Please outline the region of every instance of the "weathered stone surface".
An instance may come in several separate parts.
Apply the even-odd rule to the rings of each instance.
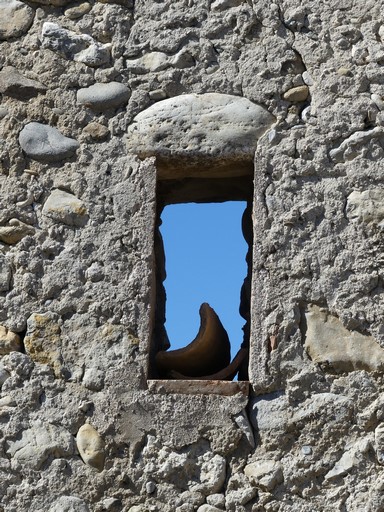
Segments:
[[[17,219],[10,219],[7,226],[0,226],[0,240],[5,243],[10,245],[15,244],[23,238],[28,235],[33,235],[35,231],[33,227],[22,222]]]
[[[4,383],[10,376],[9,372],[0,364],[0,390]]]
[[[13,351],[21,351],[21,340],[19,335],[9,330],[5,327],[0,325],[0,356],[7,354]]]
[[[381,228],[384,228],[384,189],[378,189],[371,189],[360,192],[361,191],[354,191],[348,196],[347,203],[347,214],[350,219],[362,222],[368,224],[376,225]]]
[[[347,446],[345,451],[341,457],[336,463],[332,469],[325,475],[325,480],[329,480],[331,481],[344,476],[356,466],[360,464],[364,456],[369,452],[371,444],[371,440],[369,438],[365,438]]]
[[[102,471],[104,467],[105,455],[105,443],[94,427],[89,424],[83,424],[80,428],[77,434],[76,439],[77,447],[81,457],[86,464],[100,471]]]
[[[97,83],[89,87],[77,90],[77,103],[91,108],[96,111],[102,111],[122,106],[127,103],[130,95],[130,92],[127,86],[118,82],[111,82],[107,83]]]
[[[303,402],[298,407],[294,409],[292,417],[289,420],[289,426],[294,425],[302,425],[316,418],[319,422],[336,423],[342,424],[350,419],[353,409],[353,403],[351,400],[344,396],[333,393],[317,393]],[[333,411],[333,417],[329,415],[330,411]]]
[[[72,226],[84,226],[88,219],[87,210],[83,202],[72,194],[59,189],[54,189],[44,204],[44,206],[42,211],[44,215],[56,221]]]
[[[12,274],[10,265],[7,260],[5,256],[2,254],[0,254],[0,292],[8,291],[10,288],[10,282]]]
[[[67,457],[74,454],[75,446],[73,436],[67,431],[61,427],[50,424],[43,424],[36,422],[31,428],[23,431],[19,440],[12,441],[8,441],[6,450],[7,454],[21,464],[36,470],[39,470],[44,463],[48,458]]]
[[[234,417],[234,420],[239,427],[243,432],[244,435],[252,448],[255,448],[255,441],[254,436],[246,411],[244,410],[239,414]]]
[[[52,312],[48,312],[41,314],[34,313],[27,319],[27,330],[24,342],[26,353],[30,356],[33,361],[49,365],[53,368],[54,372],[57,377],[62,377],[62,363],[61,346],[59,316]]]
[[[230,162],[252,161],[258,138],[274,123],[274,118],[266,109],[243,98],[217,93],[198,94],[188,94],[160,101],[137,115],[128,130],[127,143],[128,150],[142,158],[156,156],[159,160],[169,162],[174,161],[183,161],[183,165],[191,165],[195,160],[201,164],[203,160],[215,161],[224,165]],[[177,172],[174,168],[169,177],[177,177]],[[239,167],[233,166],[232,172],[240,173]],[[201,167],[196,175],[204,175]]]
[[[283,482],[283,478],[282,463],[272,460],[260,460],[253,463],[249,464],[244,468],[244,472],[247,477],[256,485],[268,491],[271,491],[277,485]]]
[[[95,391],[99,391],[103,388],[104,382],[104,373],[96,368],[89,368],[85,370],[83,378],[83,385],[87,388]]]
[[[31,26],[35,15],[34,10],[24,3],[18,0],[0,0],[0,41],[19,37],[27,32]]]
[[[97,122],[91,122],[84,128],[82,133],[84,134],[87,139],[92,139],[96,141],[102,141],[106,139],[110,134],[110,133],[109,129],[105,126]]]
[[[257,397],[251,402],[250,415],[250,419],[253,426],[257,431],[283,431],[286,429],[290,415],[288,399],[284,393],[279,392]]]
[[[375,430],[374,437],[374,442],[376,454],[377,462],[378,460],[379,464],[384,465],[384,423],[381,422],[376,428]]]
[[[378,371],[384,369],[384,351],[373,337],[362,334],[356,331],[350,331],[346,329],[338,318],[330,314],[329,312],[314,305],[310,305],[305,315],[306,319],[307,327],[305,338],[305,346],[308,353],[312,360],[316,363],[325,365],[335,371],[350,371],[362,369],[370,371]]]
[[[33,159],[45,162],[56,162],[72,156],[79,147],[79,143],[74,139],[66,137],[55,128],[50,126],[35,122],[31,122],[26,125],[19,134],[19,143],[25,153]]]
[[[85,501],[77,497],[73,496],[62,496],[56,500],[54,504],[50,507],[49,512],[90,512],[89,508]]]
[[[47,88],[44,85],[37,81],[29,79],[23,76],[17,69],[12,66],[4,66],[0,72],[0,92],[5,95],[14,97],[18,99],[25,100],[34,96],[41,92],[45,92]]]
[[[237,472],[230,477],[228,481],[227,486],[225,497],[225,510],[235,510],[239,506],[243,506],[250,502],[257,494],[257,490],[255,486],[251,484],[248,478],[241,472]]]
[[[330,150],[329,155],[332,160],[336,162],[343,162],[352,160],[360,154],[370,141],[383,136],[384,130],[382,126],[375,126],[373,129],[354,131],[353,133],[343,140],[341,144],[335,148]]]
[[[61,27],[57,24],[52,22],[44,22],[42,30],[42,43],[43,47],[59,53],[68,59],[83,63],[91,67],[98,67],[108,62],[110,58],[110,44],[104,44],[100,43],[87,34],[78,34]]]

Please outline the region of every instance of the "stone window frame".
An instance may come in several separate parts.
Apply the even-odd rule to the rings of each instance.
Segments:
[[[156,180],[156,200],[153,245],[156,253],[156,231],[158,227],[160,212],[165,206],[172,204],[193,202],[202,203],[233,201],[242,201],[252,205],[254,200],[254,167],[253,162],[232,163],[225,166],[217,166],[210,162],[199,162],[199,166],[182,165],[182,174],[177,170],[177,179],[172,179],[174,172],[167,163],[155,158]],[[158,294],[159,285],[157,281],[158,273],[156,255],[154,255],[155,269],[152,279],[152,328],[149,341],[149,362],[147,370],[147,385],[149,390],[155,393],[210,394],[217,394],[229,396],[238,393],[249,395],[249,380],[238,381],[208,380],[175,380],[158,378],[153,370],[153,358],[157,350],[154,331],[158,322],[156,318],[156,310],[158,302]],[[248,268],[252,269],[253,242],[249,246],[250,258],[247,262]],[[248,323],[251,332],[251,317],[251,311]],[[252,270],[248,274],[252,280]],[[239,290],[239,305],[240,303],[240,288]],[[249,353],[247,363],[249,367]]]

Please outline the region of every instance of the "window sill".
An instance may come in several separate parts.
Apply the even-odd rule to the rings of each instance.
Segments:
[[[224,381],[202,380],[148,380],[147,382],[149,391],[156,394],[175,394],[198,395],[216,395],[231,396],[240,393],[243,395],[248,396],[249,392],[249,381]]]

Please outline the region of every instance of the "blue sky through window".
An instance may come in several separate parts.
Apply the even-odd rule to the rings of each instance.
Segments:
[[[245,201],[230,201],[221,203],[204,203],[200,204],[190,203],[166,206],[161,216],[162,222],[160,229],[163,237],[166,260],[167,278],[164,283],[167,295],[166,310],[166,327],[172,349],[180,348],[188,344],[196,337],[199,327],[199,308],[202,302],[208,302],[215,310],[228,333],[231,344],[231,353],[233,358],[243,341],[242,327],[246,321],[239,315],[240,290],[247,271],[246,261],[247,245],[242,234],[241,219],[246,206]]]

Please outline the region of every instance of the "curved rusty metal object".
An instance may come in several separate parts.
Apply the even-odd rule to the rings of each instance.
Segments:
[[[169,378],[177,380],[221,380],[232,381],[236,375],[239,371],[242,364],[245,360],[248,354],[249,350],[246,348],[241,348],[238,352],[230,364],[223,369],[218,372],[214,374],[198,377],[190,377],[174,371],[169,371]]]
[[[161,375],[169,378],[169,374],[173,371],[189,377],[201,377],[205,375],[215,374],[227,366],[230,362],[230,344],[228,336],[219,318],[213,309],[207,303],[203,303],[200,308],[199,312],[201,321],[199,331],[195,339],[185,347],[177,350],[163,351],[158,352],[156,356],[156,363],[158,371]]]

